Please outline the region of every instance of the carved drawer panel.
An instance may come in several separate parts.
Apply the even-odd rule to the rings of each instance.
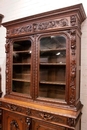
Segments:
[[[35,117],[36,117],[45,121],[58,123],[65,124],[67,124],[67,118],[62,116],[55,115],[48,113],[36,111],[32,110],[32,116]]]
[[[33,123],[32,128],[34,130],[69,130],[67,128],[56,125],[52,125],[52,124],[41,121],[37,120],[32,120],[32,125]]]
[[[13,104],[7,103],[2,102],[2,107],[3,107],[11,111],[17,112],[23,114],[24,114],[28,116],[30,115],[31,111],[30,109],[25,107],[19,106]]]

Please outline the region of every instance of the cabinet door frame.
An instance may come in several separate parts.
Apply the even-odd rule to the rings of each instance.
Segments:
[[[38,78],[35,83],[35,100],[48,103],[60,104],[64,104],[67,105],[69,101],[69,84],[70,70],[70,43],[71,45],[70,41],[71,43],[70,39],[70,35],[66,32],[68,31],[57,31],[59,32],[55,31],[57,32],[44,33],[39,35],[37,35],[36,42],[37,43],[36,46],[36,61],[37,65],[36,66],[38,66],[38,67],[37,67],[35,73],[36,71],[36,77]],[[66,86],[65,97],[65,101],[59,100],[54,100],[50,99],[50,100],[43,98],[38,97],[39,85],[39,72],[38,74],[39,70],[39,59],[40,54],[39,56],[40,45],[39,47],[40,43],[40,39],[44,37],[51,36],[52,35],[61,35],[65,37],[66,39]]]
[[[7,40],[5,47],[6,53],[6,95],[4,96],[9,97],[14,97],[18,99],[20,96],[20,99],[24,99],[23,100],[27,98],[28,99],[33,99],[34,95],[34,88],[33,75],[32,70],[33,72],[33,58],[32,58],[35,52],[34,50],[33,52],[34,46],[34,38],[31,36],[27,36],[25,37],[20,37],[8,39]],[[28,94],[24,94],[16,92],[13,92],[12,89],[12,70],[13,56],[12,58],[13,52],[13,46],[14,42],[19,41],[25,41],[26,40],[30,40],[31,42],[32,53],[31,56],[31,70],[30,74],[31,72],[30,83],[31,81],[30,90],[30,95]]]

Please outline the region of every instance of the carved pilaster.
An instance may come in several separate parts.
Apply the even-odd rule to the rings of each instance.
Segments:
[[[70,89],[69,93],[70,91],[69,96],[69,103],[72,107],[73,106],[75,105],[75,101],[76,97],[74,96],[76,96],[75,91],[76,93],[76,31],[75,30],[71,30],[67,32],[70,34],[71,41],[71,43],[70,50],[71,48],[70,54],[71,52],[70,57],[71,55],[70,60],[70,86],[69,91]],[[75,23],[75,20],[74,21]]]
[[[9,63],[11,63],[11,58],[10,49],[12,42],[12,40],[8,39],[6,39],[5,49],[6,55],[6,94],[9,94],[10,92],[10,87],[7,87],[12,85],[9,84],[10,82],[9,78],[11,74],[10,75],[11,71]],[[9,89],[8,90],[8,88],[9,88]]]

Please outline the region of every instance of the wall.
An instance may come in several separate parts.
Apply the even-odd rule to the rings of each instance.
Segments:
[[[67,1],[63,0],[31,0],[0,0],[0,13],[4,15],[4,17],[3,22],[4,22],[20,18],[35,14],[42,13],[40,12],[45,12],[51,10],[57,9],[59,8],[68,6],[79,3],[83,3],[84,9],[85,7],[85,11],[87,14],[86,0],[65,0]],[[82,123],[82,129],[80,130],[87,130],[87,124],[86,126],[87,118],[87,100],[86,102],[87,96],[87,62],[86,58],[87,52],[87,36],[86,38],[87,32],[87,18],[82,24],[82,36],[81,53],[81,102],[82,102],[84,106],[83,110]],[[2,69],[2,86],[3,96],[5,92],[5,47],[4,49],[5,42],[6,30],[1,25],[0,30],[0,65]]]

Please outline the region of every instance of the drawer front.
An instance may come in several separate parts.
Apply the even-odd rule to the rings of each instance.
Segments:
[[[41,121],[37,120],[32,120],[32,130],[69,130],[64,127],[61,127],[56,125],[52,125],[52,124]]]
[[[67,117],[62,117],[64,116],[55,115],[50,113],[42,112],[33,110],[31,111],[32,113],[32,117],[34,117],[35,119],[35,117],[39,119],[41,119],[45,121],[51,122],[54,123],[52,122],[56,123],[59,123],[67,125]]]

